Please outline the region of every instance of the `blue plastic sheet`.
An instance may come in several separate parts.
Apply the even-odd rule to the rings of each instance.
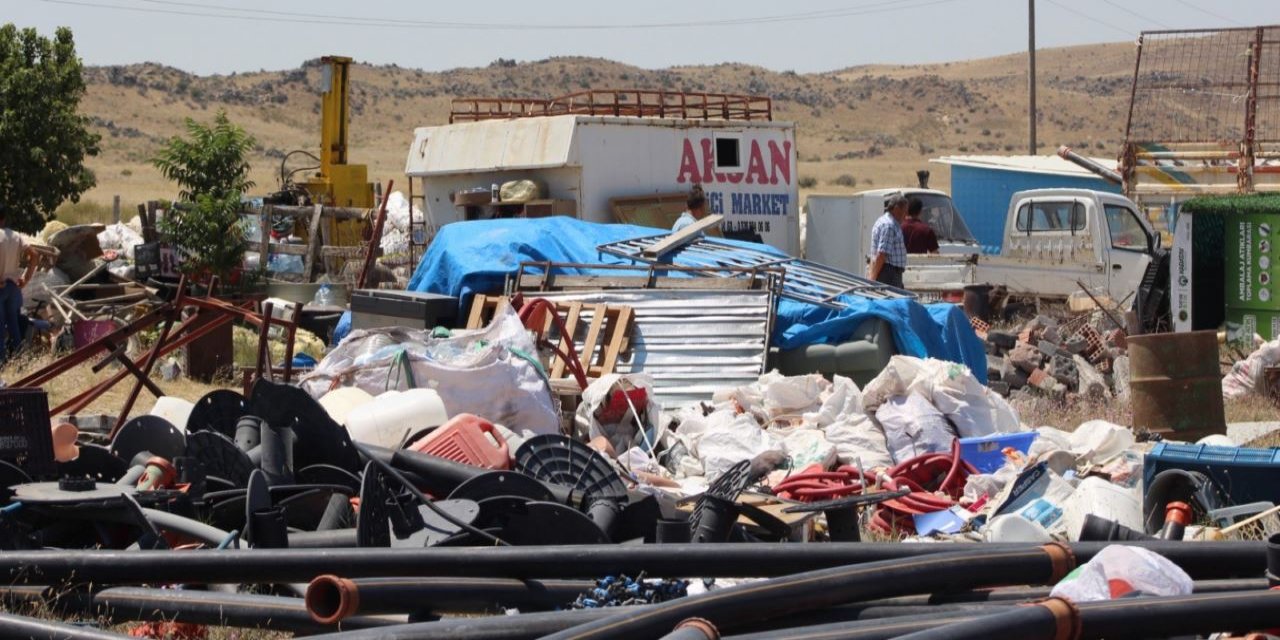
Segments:
[[[460,314],[467,309],[473,293],[501,290],[507,276],[517,271],[522,262],[551,262],[634,266],[632,261],[598,252],[597,245],[662,233],[666,231],[631,225],[592,223],[560,216],[540,219],[514,219],[460,222],[444,226],[431,243],[408,285],[408,290],[457,296],[461,302]],[[907,355],[940,359],[966,364],[980,381],[986,382],[986,352],[962,310],[953,304],[923,305],[913,300],[873,300],[846,295],[847,308],[836,309],[784,298],[780,300],[772,343],[785,350],[821,343],[837,343],[848,339],[862,322],[871,316],[881,318],[890,323],[898,352]],[[741,243],[752,248],[784,256],[781,252],[767,246]],[[591,268],[565,270],[566,274],[591,274]]]

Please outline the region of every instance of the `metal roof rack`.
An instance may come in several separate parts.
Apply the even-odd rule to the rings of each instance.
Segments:
[[[670,264],[677,267],[694,268],[703,276],[726,278],[741,277],[742,269],[783,269],[782,296],[835,309],[847,306],[839,297],[849,295],[873,299],[915,299],[915,295],[907,291],[883,284],[820,264],[727,243],[708,238],[700,238],[667,253],[661,259],[646,254],[646,250],[654,243],[666,239],[668,235],[655,235],[599,245],[596,250],[612,255],[650,264]]]
[[[548,99],[516,98],[457,98],[453,100],[449,123],[562,115],[619,116],[703,120],[772,121],[772,101],[769,97],[711,93],[693,93],[647,90],[590,90]]]

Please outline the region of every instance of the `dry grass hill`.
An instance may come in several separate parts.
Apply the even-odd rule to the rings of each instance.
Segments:
[[[549,97],[590,88],[653,88],[766,95],[774,98],[775,118],[797,122],[801,173],[807,191],[834,191],[914,184],[914,171],[941,154],[1027,153],[1025,56],[1013,56],[917,66],[863,66],[809,75],[734,64],[649,70],[596,58],[555,58],[533,62],[498,60],[486,67],[429,72],[396,66],[354,66],[352,88],[351,161],[370,164],[372,179],[399,178],[413,127],[446,122],[450,99],[462,96]],[[200,76],[155,64],[87,68],[88,94],[81,107],[103,135],[102,154],[90,162],[100,183],[68,217],[98,216],[118,193],[127,208],[144,199],[171,196],[173,190],[147,162],[166,138],[180,132],[184,117],[208,120],[220,108],[257,137],[259,146],[252,161],[258,192],[275,190],[281,160],[290,150],[318,147],[320,65],[312,60],[295,70]],[[1098,156],[1115,157],[1121,143],[1134,57],[1131,44],[1107,44],[1044,50],[1038,54],[1041,152],[1048,152],[1064,142]],[[947,172],[934,165],[934,185],[947,188]]]

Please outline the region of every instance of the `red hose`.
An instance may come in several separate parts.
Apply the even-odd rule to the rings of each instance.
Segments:
[[[520,305],[518,300],[513,299],[512,304],[519,307],[519,318],[526,328],[540,333],[540,328],[531,327],[529,323],[537,310],[541,309],[550,314],[551,318],[557,327],[568,350],[567,354],[539,334],[539,338],[546,344],[550,346],[565,363],[566,367],[583,390],[587,388],[588,382],[571,335],[567,330],[554,305],[550,301],[540,298],[533,298]]]
[[[962,494],[968,475],[978,473],[974,467],[961,459],[958,440],[953,443],[951,454],[930,453],[907,460],[887,470],[879,476],[882,490],[893,492],[904,488],[911,490],[909,494],[880,503],[871,520],[872,529],[887,534],[898,532],[915,533],[913,515],[936,512],[951,508]],[[784,480],[774,487],[775,494],[784,498],[804,502],[824,501],[862,493],[876,479],[851,466],[842,466],[833,471],[823,471],[816,465]]]

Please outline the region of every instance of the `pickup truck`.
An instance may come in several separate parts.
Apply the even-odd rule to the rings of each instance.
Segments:
[[[1116,194],[1084,189],[1044,189],[1014,193],[1007,213],[1003,246],[999,255],[980,257],[975,281],[1006,286],[1012,295],[1043,298],[1064,298],[1080,290],[1080,282],[1094,292],[1105,292],[1116,302],[1132,299],[1160,248],[1161,240],[1131,200]]]
[[[1118,302],[1134,297],[1162,242],[1132,201],[1116,194],[1082,189],[1047,189],[1014,193],[1007,211],[1003,247],[998,255],[982,255],[948,194],[933,189],[880,189],[848,195],[811,195],[805,203],[802,239],[805,258],[856,273],[865,273],[871,227],[882,212],[885,199],[897,193],[926,200],[924,218],[939,236],[939,255],[910,255],[903,283],[924,300],[960,301],[965,285],[980,283],[1006,286],[1012,296],[1061,300],[1080,290],[1079,283]]]

